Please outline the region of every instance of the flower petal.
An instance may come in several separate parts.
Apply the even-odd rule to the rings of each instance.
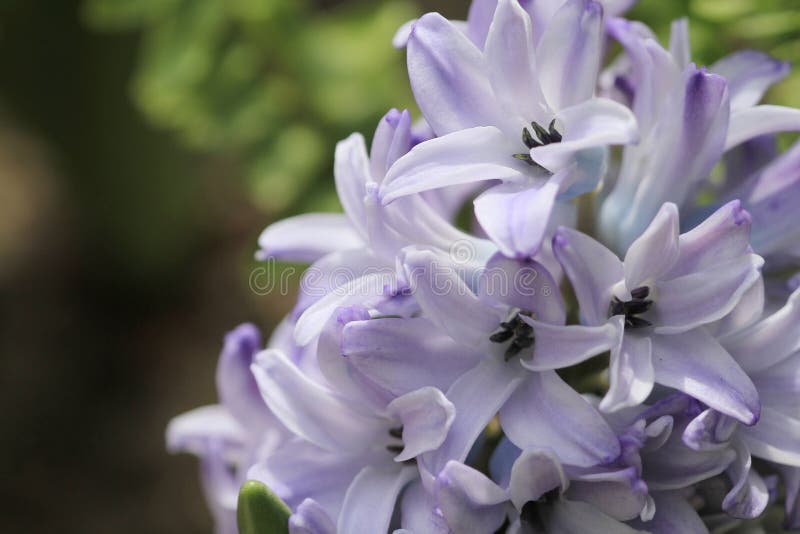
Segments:
[[[537,48],[537,56],[539,60],[539,74],[542,90],[550,106],[557,110],[583,102],[593,96],[601,60],[603,33],[603,10],[601,4],[593,0],[568,0],[555,14],[545,29]]]
[[[447,392],[447,397],[455,406],[456,416],[446,440],[438,450],[423,455],[420,467],[433,475],[441,471],[449,460],[464,461],[475,441],[520,383],[520,379],[517,369],[493,358],[487,358],[477,366],[460,377]]]
[[[340,450],[355,452],[370,446],[373,440],[385,430],[381,419],[365,415],[357,411],[345,401],[302,375],[297,367],[278,351],[267,350],[258,354],[252,368],[264,400],[272,411],[291,431],[324,449],[333,451]]]
[[[751,380],[718,342],[701,327],[678,335],[655,335],[651,337],[653,348],[653,363],[655,371],[656,382],[679,390],[703,402],[707,405],[748,425],[754,424],[759,419],[760,403],[757,391]]]
[[[513,153],[520,150],[511,144],[500,130],[490,125],[462,130],[427,141],[416,146],[392,166],[381,186],[380,194],[385,205],[400,197],[448,186],[497,179],[510,179],[522,176],[528,166],[513,157]]]
[[[428,13],[419,19],[413,29],[407,45],[408,70],[412,89],[417,103],[424,116],[437,135],[442,136],[449,133],[471,127],[494,125],[502,115],[492,91],[486,72],[486,66],[481,52],[457,27],[437,13]]]
[[[640,528],[656,534],[669,534],[673,533],[688,534],[708,534],[709,531],[691,504],[682,496],[680,491],[660,491],[651,493],[655,502],[656,513],[652,520],[647,522],[636,520],[630,524],[635,528]]]
[[[642,235],[633,242],[627,251],[624,262],[625,274],[625,279],[628,290],[632,290],[641,286],[649,279],[658,279],[663,273],[668,272],[678,259],[679,251],[679,217],[677,205],[671,203],[665,203]]]
[[[497,246],[501,253],[510,258],[525,258],[534,256],[539,251],[546,234],[550,227],[551,216],[560,187],[560,179],[551,179],[544,183],[535,185],[527,183],[514,183],[500,184],[485,191],[474,201],[475,215],[485,233]],[[570,170],[560,171],[564,174]]]
[[[315,302],[302,313],[295,326],[295,340],[299,346],[306,346],[319,336],[326,323],[338,308],[359,304],[368,307],[375,305],[386,298],[385,293],[387,285],[394,278],[388,273],[375,273],[373,268],[372,273],[350,279],[333,289],[323,297]],[[339,272],[353,277],[359,274],[345,269],[345,273]]]
[[[402,452],[395,457],[395,461],[402,462],[409,460],[424,452],[435,450],[443,443],[452,424],[455,416],[455,409],[453,405],[440,390],[432,387],[424,387],[394,399],[387,407],[387,413],[401,421],[403,429],[402,434],[402,440],[405,446]]]
[[[553,239],[553,250],[571,283],[576,295],[584,321],[591,326],[605,324],[612,297],[612,287],[624,278],[623,264],[615,254],[587,235],[565,227],[559,227]]]
[[[355,478],[346,493],[338,521],[337,532],[341,534],[356,534],[366,532],[384,533],[388,530],[398,496],[404,487],[417,476],[417,470],[412,467],[405,467],[395,470],[390,470],[367,466]]]
[[[800,290],[796,290],[787,300],[787,304],[778,311],[747,329],[731,334],[720,339],[722,344],[745,371],[751,374],[763,371],[777,364],[795,352],[800,349],[800,328],[796,328],[800,321]]]
[[[370,151],[370,157],[371,179],[379,183],[393,163],[410,150],[412,145],[411,116],[408,110],[400,111],[392,108],[380,121],[374,135]]]
[[[769,493],[765,482],[752,467],[752,460],[750,452],[744,444],[738,442],[733,445],[737,453],[737,459],[727,468],[727,473],[734,485],[725,497],[722,503],[723,510],[733,517],[743,519],[752,519],[758,517],[764,512],[769,500]]]
[[[722,319],[732,311],[746,292],[759,281],[764,260],[755,254],[750,254],[715,266],[705,270],[685,275],[674,279],[656,282],[655,303],[647,318],[656,325],[656,333],[675,334]]]
[[[783,106],[767,105],[761,105],[732,111],[730,118],[730,125],[725,143],[726,151],[746,141],[762,135],[774,133],[800,130],[800,110]]]
[[[742,439],[754,456],[778,463],[800,467],[800,420],[782,413],[768,406],[763,406],[761,416],[756,426],[740,430]]]
[[[651,341],[649,337],[627,334],[622,338],[622,342],[612,349],[609,372],[610,388],[598,407],[605,412],[613,412],[628,407],[639,405],[645,401],[653,389],[655,372],[653,366]]]
[[[531,372],[500,410],[501,423],[509,439],[522,449],[552,449],[564,463],[579,466],[589,466],[612,461],[620,454],[619,442],[616,436],[594,407],[569,386],[553,370],[539,373]]]
[[[483,534],[496,531],[502,524],[506,516],[504,504],[508,499],[507,493],[484,475],[478,471],[459,462],[449,461],[436,478],[435,491],[436,497],[445,519],[452,532],[467,534]]]
[[[534,371],[557,369],[572,366],[618,346],[621,341],[623,333],[622,318],[616,317],[599,326],[590,326],[574,325],[564,326],[549,324],[526,317],[521,315],[522,320],[534,328],[535,345],[533,359],[520,361],[525,368]]]
[[[406,534],[422,533],[439,534],[450,534],[451,532],[445,521],[434,497],[424,486],[420,481],[412,481],[403,492],[401,506],[401,524]],[[396,530],[392,534],[400,534],[404,531]]]
[[[572,501],[564,499],[553,504],[547,515],[548,532],[563,534],[584,534],[588,532],[595,534],[645,534],[645,531],[638,531],[610,517],[591,505],[578,501]]]
[[[335,524],[327,514],[321,505],[312,499],[305,499],[289,519],[289,534],[336,534]]]
[[[260,235],[258,241],[260,249],[257,253],[257,259],[264,261],[271,258],[286,261],[309,263],[316,261],[326,255],[333,252],[364,247],[364,241],[346,215],[337,213],[309,213],[286,218],[270,225]]]
[[[523,123],[531,121],[548,122],[552,118],[547,116],[536,70],[536,57],[530,17],[517,0],[499,0],[485,45],[485,59],[488,69],[489,78],[500,106],[508,113],[520,115]]]
[[[565,474],[558,456],[551,451],[543,450],[525,450],[517,459],[512,466],[509,488],[512,502],[517,510],[521,510],[528,501],[537,501],[550,491],[557,490],[562,494],[569,486],[569,480]]]
[[[532,312],[537,319],[544,322],[560,325],[565,323],[566,315],[563,302],[558,288],[558,284],[548,270],[540,263],[532,259],[518,260],[507,258],[500,254],[495,254],[487,263],[485,269],[480,273],[478,281],[478,296],[484,302],[506,306]]]
[[[204,455],[208,451],[209,439],[233,445],[242,444],[247,438],[246,431],[234,417],[222,405],[209,405],[197,408],[173,418],[169,423],[166,434],[167,449],[171,452],[187,452],[200,456]]]
[[[366,184],[374,180],[364,138],[361,134],[355,133],[337,143],[334,160],[334,176],[337,195],[349,219],[363,239],[366,239],[364,200]],[[382,172],[378,177],[383,176]]]
[[[757,105],[769,87],[783,79],[789,74],[790,64],[778,60],[766,54],[753,50],[742,50],[726,56],[712,65],[710,70],[726,78],[731,96],[731,110],[735,111]]]
[[[459,265],[451,263],[447,257],[428,250],[407,249],[404,253],[402,260],[406,275],[415,298],[427,317],[458,342],[478,348],[489,345],[489,335],[498,328],[499,322],[505,319],[502,313],[481,302],[458,274]]]
[[[395,396],[399,396],[425,386],[434,386],[445,392],[459,376],[476,365],[481,357],[480,353],[471,351],[463,345],[456,342],[425,318],[382,318],[347,323],[342,333],[341,347],[342,353],[363,375]]]

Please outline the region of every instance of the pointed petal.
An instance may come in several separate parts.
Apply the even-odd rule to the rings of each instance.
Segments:
[[[504,504],[508,499],[507,493],[484,475],[478,471],[459,462],[449,461],[436,478],[435,491],[436,497],[446,521],[452,532],[467,534],[482,534],[495,531],[500,528],[505,518]]]
[[[513,153],[520,150],[511,144],[503,133],[495,127],[487,126],[466,129],[432,139],[416,146],[406,155],[399,159],[389,171],[381,187],[380,195],[385,205],[400,197],[448,186],[497,179],[509,179],[522,176],[527,165],[513,158]]]
[[[243,443],[246,439],[246,431],[230,413],[222,405],[209,405],[197,408],[173,418],[169,423],[166,432],[167,449],[171,452],[188,452],[198,456],[202,456],[207,453],[210,440],[216,440],[220,442],[234,445]]]
[[[384,426],[380,419],[364,415],[356,411],[342,399],[302,375],[297,367],[278,351],[267,350],[258,354],[252,368],[265,402],[282,423],[294,433],[327,450],[344,450],[353,452],[367,448],[375,437],[380,434]]]
[[[624,278],[623,264],[615,254],[590,237],[575,230],[562,227],[557,230],[553,240],[553,250],[571,283],[580,306],[582,316],[586,323],[593,326],[605,324],[612,297],[612,287]]]
[[[725,143],[725,150],[729,150],[750,139],[767,134],[800,130],[800,110],[787,107],[771,105],[761,105],[732,111],[730,119],[730,125]]]
[[[723,510],[734,518],[751,519],[758,517],[764,512],[769,500],[769,493],[765,482],[752,467],[752,460],[750,452],[744,444],[738,442],[733,445],[737,453],[737,459],[727,468],[727,473],[734,485],[725,497],[722,503]]]
[[[640,287],[649,279],[658,279],[663,273],[668,272],[678,259],[679,251],[679,217],[677,205],[670,203],[665,203],[642,235],[633,242],[627,251],[624,262],[626,287],[630,290]]]
[[[544,98],[540,90],[536,67],[536,58],[530,18],[517,0],[499,0],[485,45],[485,60],[488,68],[489,78],[500,106],[507,112],[519,115],[526,121],[550,121],[543,108]]]
[[[629,334],[624,336],[621,343],[612,350],[609,372],[610,387],[608,392],[600,403],[599,408],[606,412],[613,412],[623,408],[635,406],[644,402],[650,394],[654,386],[655,374],[652,359],[652,350],[650,337],[640,337]]]
[[[456,131],[477,126],[494,125],[501,116],[487,76],[485,63],[480,50],[454,25],[437,13],[429,13],[420,18],[414,26],[407,47],[408,70],[412,89],[417,103],[424,116],[437,135],[441,136]]]
[[[676,20],[672,22],[670,35],[669,50],[670,54],[678,67],[682,71],[690,65],[691,61],[691,48],[689,40],[689,36],[688,19],[684,17]]]
[[[519,384],[520,378],[517,369],[493,358],[488,358],[459,378],[447,392],[447,397],[456,408],[456,417],[444,444],[436,451],[423,455],[421,468],[435,475],[451,460],[464,461],[472,446],[489,422],[497,413]]]
[[[549,228],[551,216],[560,187],[559,180],[551,180],[538,186],[533,186],[527,183],[511,183],[498,185],[487,190],[474,200],[475,216],[488,237],[496,244],[501,253],[510,258],[525,258],[534,256],[539,250]]]
[[[261,234],[258,240],[260,249],[257,253],[257,259],[264,261],[270,258],[286,261],[309,263],[313,262],[332,252],[364,247],[364,242],[346,215],[334,213],[308,213],[284,219],[270,225]]]
[[[758,421],[760,409],[760,403],[757,391],[751,380],[717,341],[703,329],[696,329],[677,335],[655,335],[651,336],[653,347],[653,363],[655,371],[656,382],[679,390],[703,402],[710,407],[737,419],[747,425],[751,425]]]
[[[463,345],[457,343],[428,320],[423,318],[386,318],[351,322],[346,325],[342,333],[341,347],[342,353],[362,374],[395,396],[400,396],[425,386],[434,386],[445,392],[459,376],[476,365],[482,355],[477,352],[473,353]]]
[[[496,253],[487,263],[478,280],[478,296],[482,301],[517,308],[521,310],[533,312],[535,317],[541,321],[558,325],[565,324],[566,314],[557,283],[548,270],[540,263],[532,259],[520,260],[510,259]]]
[[[537,56],[540,60],[539,76],[543,92],[550,106],[557,110],[583,102],[593,96],[601,59],[603,33],[603,10],[601,4],[593,0],[568,0],[555,14],[547,26],[537,48]]]
[[[751,252],[749,244],[750,231],[752,223],[749,213],[743,209],[740,201],[734,200],[722,206],[700,224],[679,237],[679,258],[670,271],[665,274],[664,278],[675,278],[714,267],[727,261],[745,256]]]
[[[363,532],[369,532],[382,533],[388,530],[398,496],[407,483],[417,477],[416,469],[412,467],[388,470],[369,466],[363,469],[355,478],[347,491],[338,520],[337,531],[342,534],[355,534]]]
[[[392,108],[380,121],[374,135],[370,151],[371,179],[380,182],[393,163],[410,150],[412,145],[411,116],[407,110],[401,111]]]
[[[253,324],[245,323],[225,335],[225,343],[217,366],[216,377],[216,384],[220,401],[242,425],[256,432],[264,431],[274,427],[277,423],[264,402],[250,368],[255,355],[262,347],[261,334]]]
[[[312,499],[305,499],[289,519],[289,534],[336,534],[336,530],[335,525],[320,504]]]
[[[757,426],[741,430],[742,439],[754,456],[778,463],[800,467],[800,420],[794,417],[790,417],[768,406],[763,406]]]
[[[530,373],[500,411],[501,423],[509,439],[522,449],[552,449],[564,463],[579,466],[589,466],[612,461],[620,454],[619,442],[616,436],[594,407],[593,407],[551,370],[539,373]]]
[[[373,179],[365,141],[361,134],[355,133],[337,143],[334,160],[334,175],[336,192],[346,214],[362,239],[366,240],[366,216],[364,208],[365,185]]]
[[[609,472],[599,472],[581,476],[574,476],[569,489],[565,494],[568,499],[584,502],[592,505],[607,515],[619,521],[628,521],[638,517],[645,512],[648,501],[648,494],[646,485],[640,478],[635,467],[630,467]]]
[[[511,496],[511,500],[517,510],[521,510],[527,502],[540,500],[546,493],[557,489],[562,494],[569,486],[569,480],[565,474],[558,457],[552,452],[544,450],[525,450],[515,461],[512,468],[509,489]]]
[[[470,5],[467,20],[467,29],[466,33],[470,40],[479,48],[483,50],[497,5],[497,0],[473,0]]]
[[[616,317],[599,326],[591,327],[577,325],[561,326],[534,320],[524,316],[520,316],[523,320],[534,328],[535,345],[533,359],[520,361],[523,366],[533,371],[540,371],[568,367],[612,349],[620,344],[623,333],[622,317]]]
[[[783,79],[789,74],[790,65],[761,52],[753,50],[742,50],[726,56],[712,65],[710,70],[726,78],[731,96],[731,110],[736,111],[754,106],[760,101],[769,87]]]
[[[656,302],[648,316],[656,326],[656,333],[675,334],[704,325],[723,318],[733,310],[743,296],[760,278],[764,259],[752,253],[708,269],[665,281],[659,281],[656,285],[655,298]]]
[[[387,407],[387,413],[401,421],[403,429],[402,438],[405,447],[401,453],[395,457],[395,461],[402,462],[409,460],[424,452],[435,450],[443,443],[455,417],[455,409],[453,405],[440,390],[432,387],[426,387],[406,394],[393,400]]]
[[[800,321],[800,289],[791,294],[785,306],[773,314],[749,328],[724,337],[720,340],[723,345],[745,371],[751,374],[763,371],[777,364],[800,349],[800,328],[796,328]]]
[[[412,250],[405,250],[402,260],[406,275],[416,300],[429,319],[450,335],[453,339],[469,346],[480,347],[489,345],[488,337],[505,317],[499,312],[482,303],[458,275],[458,265],[452,264],[444,255],[440,255],[428,250]]]
[[[707,409],[691,421],[686,427],[683,434],[683,442],[690,448],[697,451],[708,450],[718,450],[728,447],[735,431],[739,428],[739,423],[735,419],[711,409]]]
[[[627,107],[606,98],[593,98],[563,109],[556,114],[557,122],[563,125],[562,141],[530,149],[530,155],[532,159],[552,172],[562,169],[571,163],[579,151],[600,147],[638,142],[638,131],[635,117]]]

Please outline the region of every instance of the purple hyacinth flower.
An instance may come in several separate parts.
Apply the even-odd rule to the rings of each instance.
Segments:
[[[503,183],[486,191],[476,202],[476,216],[484,231],[507,257],[528,257],[538,252],[557,196],[593,190],[605,170],[605,146],[636,141],[636,122],[628,108],[606,99],[593,98],[603,35],[603,8],[594,0],[569,0],[554,14],[537,45],[534,41],[530,15],[514,0],[500,0],[495,11],[484,49],[477,48],[457,27],[436,13],[425,15],[414,26],[408,45],[409,73],[416,99],[427,121],[439,137],[418,145],[393,165],[380,188],[385,205],[411,194],[449,186],[500,179]],[[516,229],[509,236],[508,227]]]
[[[644,402],[655,383],[678,389],[747,424],[758,421],[759,401],[753,382],[703,326],[727,316],[752,286],[758,282],[763,259],[751,252],[749,245],[750,218],[737,201],[721,208],[694,230],[679,235],[677,206],[665,203],[648,228],[628,249],[624,262],[597,241],[572,229],[560,228],[554,239],[554,250],[574,288],[585,324],[595,326],[622,319],[626,325],[622,343],[612,350],[610,372],[611,388],[601,404],[604,410],[611,411]]]

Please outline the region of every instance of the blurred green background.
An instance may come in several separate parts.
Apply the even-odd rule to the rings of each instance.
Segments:
[[[0,385],[3,472],[0,481],[0,532],[209,532],[211,527],[191,457],[168,457],[163,448],[163,430],[172,415],[215,400],[213,373],[223,333],[242,321],[255,321],[267,332],[290,307],[292,296],[257,296],[247,288],[257,233],[273,219],[296,211],[337,209],[330,178],[334,143],[356,129],[369,136],[385,109],[410,105],[403,53],[393,50],[389,41],[399,24],[428,9],[463,18],[468,2],[387,0],[113,0],[63,1],[1,0],[0,5]],[[665,36],[671,18],[689,14],[696,59],[706,64],[734,49],[757,46],[787,60],[800,59],[800,13],[794,0],[643,0],[633,13]],[[800,105],[800,79],[797,74],[770,93],[773,102]]]

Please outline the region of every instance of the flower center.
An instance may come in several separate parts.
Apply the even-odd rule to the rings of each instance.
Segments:
[[[530,347],[534,344],[535,340],[532,327],[521,319],[521,314],[530,318],[533,312],[527,311],[520,311],[515,313],[506,321],[500,323],[499,330],[492,334],[489,339],[495,343],[505,343],[511,341],[506,350],[504,356],[505,361],[508,361],[522,350]]]
[[[538,123],[534,121],[530,123],[534,133],[533,135],[527,127],[522,129],[522,140],[526,147],[530,149],[537,147],[544,146],[549,144],[561,142],[562,136],[555,128],[555,118],[550,123],[547,130]],[[533,166],[542,168],[531,157],[529,153],[513,154],[513,157]]]
[[[609,316],[621,315],[625,315],[625,329],[632,329],[652,326],[652,322],[636,316],[646,312],[652,308],[654,301],[647,299],[650,293],[649,287],[645,286],[641,286],[631,291],[632,299],[624,302],[614,296],[609,308]]]

